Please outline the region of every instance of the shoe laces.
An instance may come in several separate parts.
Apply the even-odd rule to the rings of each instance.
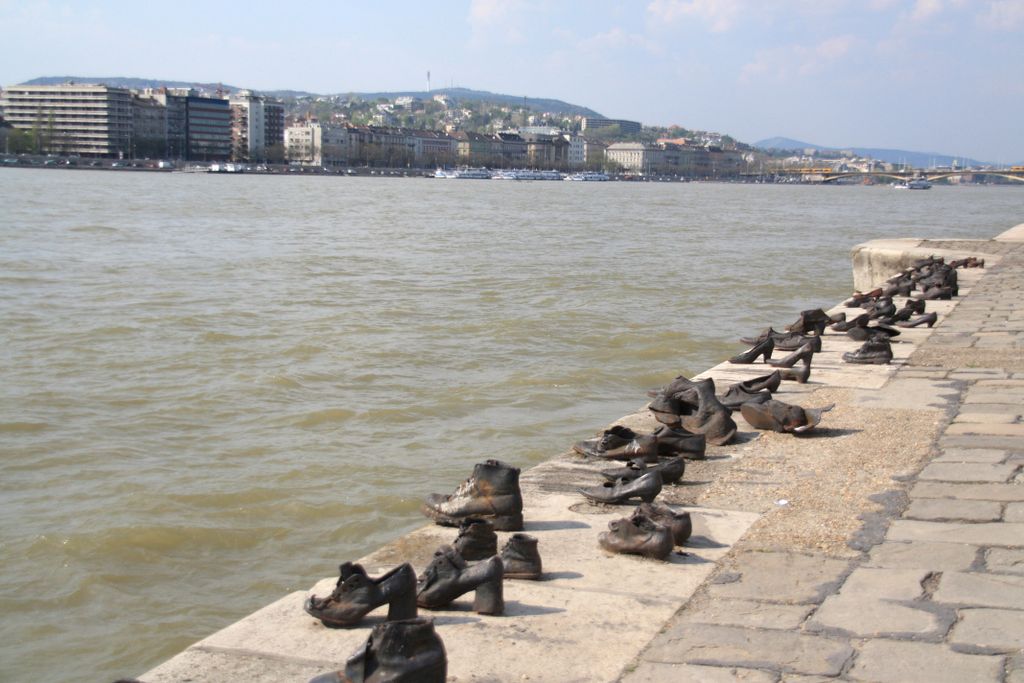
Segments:
[[[470,477],[461,484],[450,497],[455,498],[466,495],[472,492],[474,487],[475,481],[474,477]]]

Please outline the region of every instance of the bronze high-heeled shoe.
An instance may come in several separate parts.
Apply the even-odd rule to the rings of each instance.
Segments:
[[[366,614],[380,606],[388,604],[388,619],[408,619],[416,616],[416,578],[411,565],[404,563],[375,579],[368,576],[361,565],[347,562],[340,566],[340,574],[336,587],[330,595],[320,599],[314,595],[308,596],[303,609],[312,616],[321,620],[324,625],[335,627],[356,625]]]
[[[793,367],[798,361],[809,361],[815,352],[812,344],[806,344],[784,358],[780,359],[770,359],[765,362],[776,367],[787,368]]]
[[[443,608],[465,593],[475,590],[474,611],[482,614],[501,615],[504,611],[503,589],[503,562],[498,555],[469,567],[465,561],[451,546],[442,546],[435,554],[434,559],[418,580],[416,601],[419,606],[433,610]]]
[[[771,358],[775,345],[773,339],[770,337],[757,344],[747,351],[730,358],[728,362],[735,364],[752,364],[759,356],[763,356],[766,361]]]
[[[935,312],[922,315],[912,320],[897,323],[898,327],[909,328],[914,328],[923,324],[930,328],[934,325],[937,320],[937,313]]]

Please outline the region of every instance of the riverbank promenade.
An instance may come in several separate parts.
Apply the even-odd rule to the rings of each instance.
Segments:
[[[506,615],[480,616],[471,610],[471,595],[456,601],[453,611],[428,612],[447,649],[449,681],[600,681],[645,682],[980,681],[1024,683],[1024,223],[992,240],[895,240],[859,245],[854,254],[855,281],[884,278],[920,257],[984,258],[986,268],[960,269],[960,295],[951,301],[928,301],[927,310],[940,316],[934,328],[902,329],[890,365],[849,365],[840,358],[861,344],[827,331],[807,384],[785,382],[775,398],[809,408],[836,404],[817,427],[803,436],[757,431],[739,419],[738,439],[729,446],[708,448],[708,459],[689,462],[682,484],[665,488],[658,500],[692,512],[696,529],[690,544],[664,562],[604,553],[596,536],[633,508],[587,504],[576,488],[600,483],[599,470],[609,467],[566,452],[522,474],[527,533],[539,538],[546,580],[505,582]],[[354,629],[329,629],[302,611],[306,596],[330,594],[336,578],[327,577],[308,590],[295,592],[203,640],[139,678],[143,681],[302,681],[339,668],[384,617],[375,611]],[[373,576],[405,561],[422,570],[438,546],[453,541],[456,530],[427,525],[360,560]],[[713,377],[719,387],[766,373],[768,366],[722,364],[697,377]],[[645,407],[615,423],[649,431],[657,424]],[[482,453],[480,458],[493,457],[515,463],[515,453]],[[791,320],[763,321],[779,329]],[[827,302],[806,301],[808,309]]]

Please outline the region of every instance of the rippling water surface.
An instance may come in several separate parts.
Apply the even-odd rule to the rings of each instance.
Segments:
[[[15,681],[101,680],[138,674],[208,634],[288,592],[307,588],[338,565],[423,522],[416,509],[423,494],[452,490],[481,458],[496,457],[529,467],[644,403],[644,391],[684,372],[695,373],[742,349],[732,340],[769,324],[790,323],[798,310],[835,302],[851,290],[850,248],[870,238],[902,236],[988,238],[1022,221],[1020,188],[944,188],[908,193],[881,188],[669,184],[464,182],[415,179],[224,176],[4,169],[0,179],[0,679]]]

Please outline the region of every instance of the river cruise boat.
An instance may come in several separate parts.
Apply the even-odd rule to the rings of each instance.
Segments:
[[[910,180],[897,183],[893,183],[893,188],[896,189],[923,190],[929,189],[933,186],[926,178],[915,178]]]
[[[593,182],[595,181],[600,182],[609,181],[610,177],[606,174],[601,172],[586,171],[584,172],[576,173],[565,177],[565,180],[572,181]]]

